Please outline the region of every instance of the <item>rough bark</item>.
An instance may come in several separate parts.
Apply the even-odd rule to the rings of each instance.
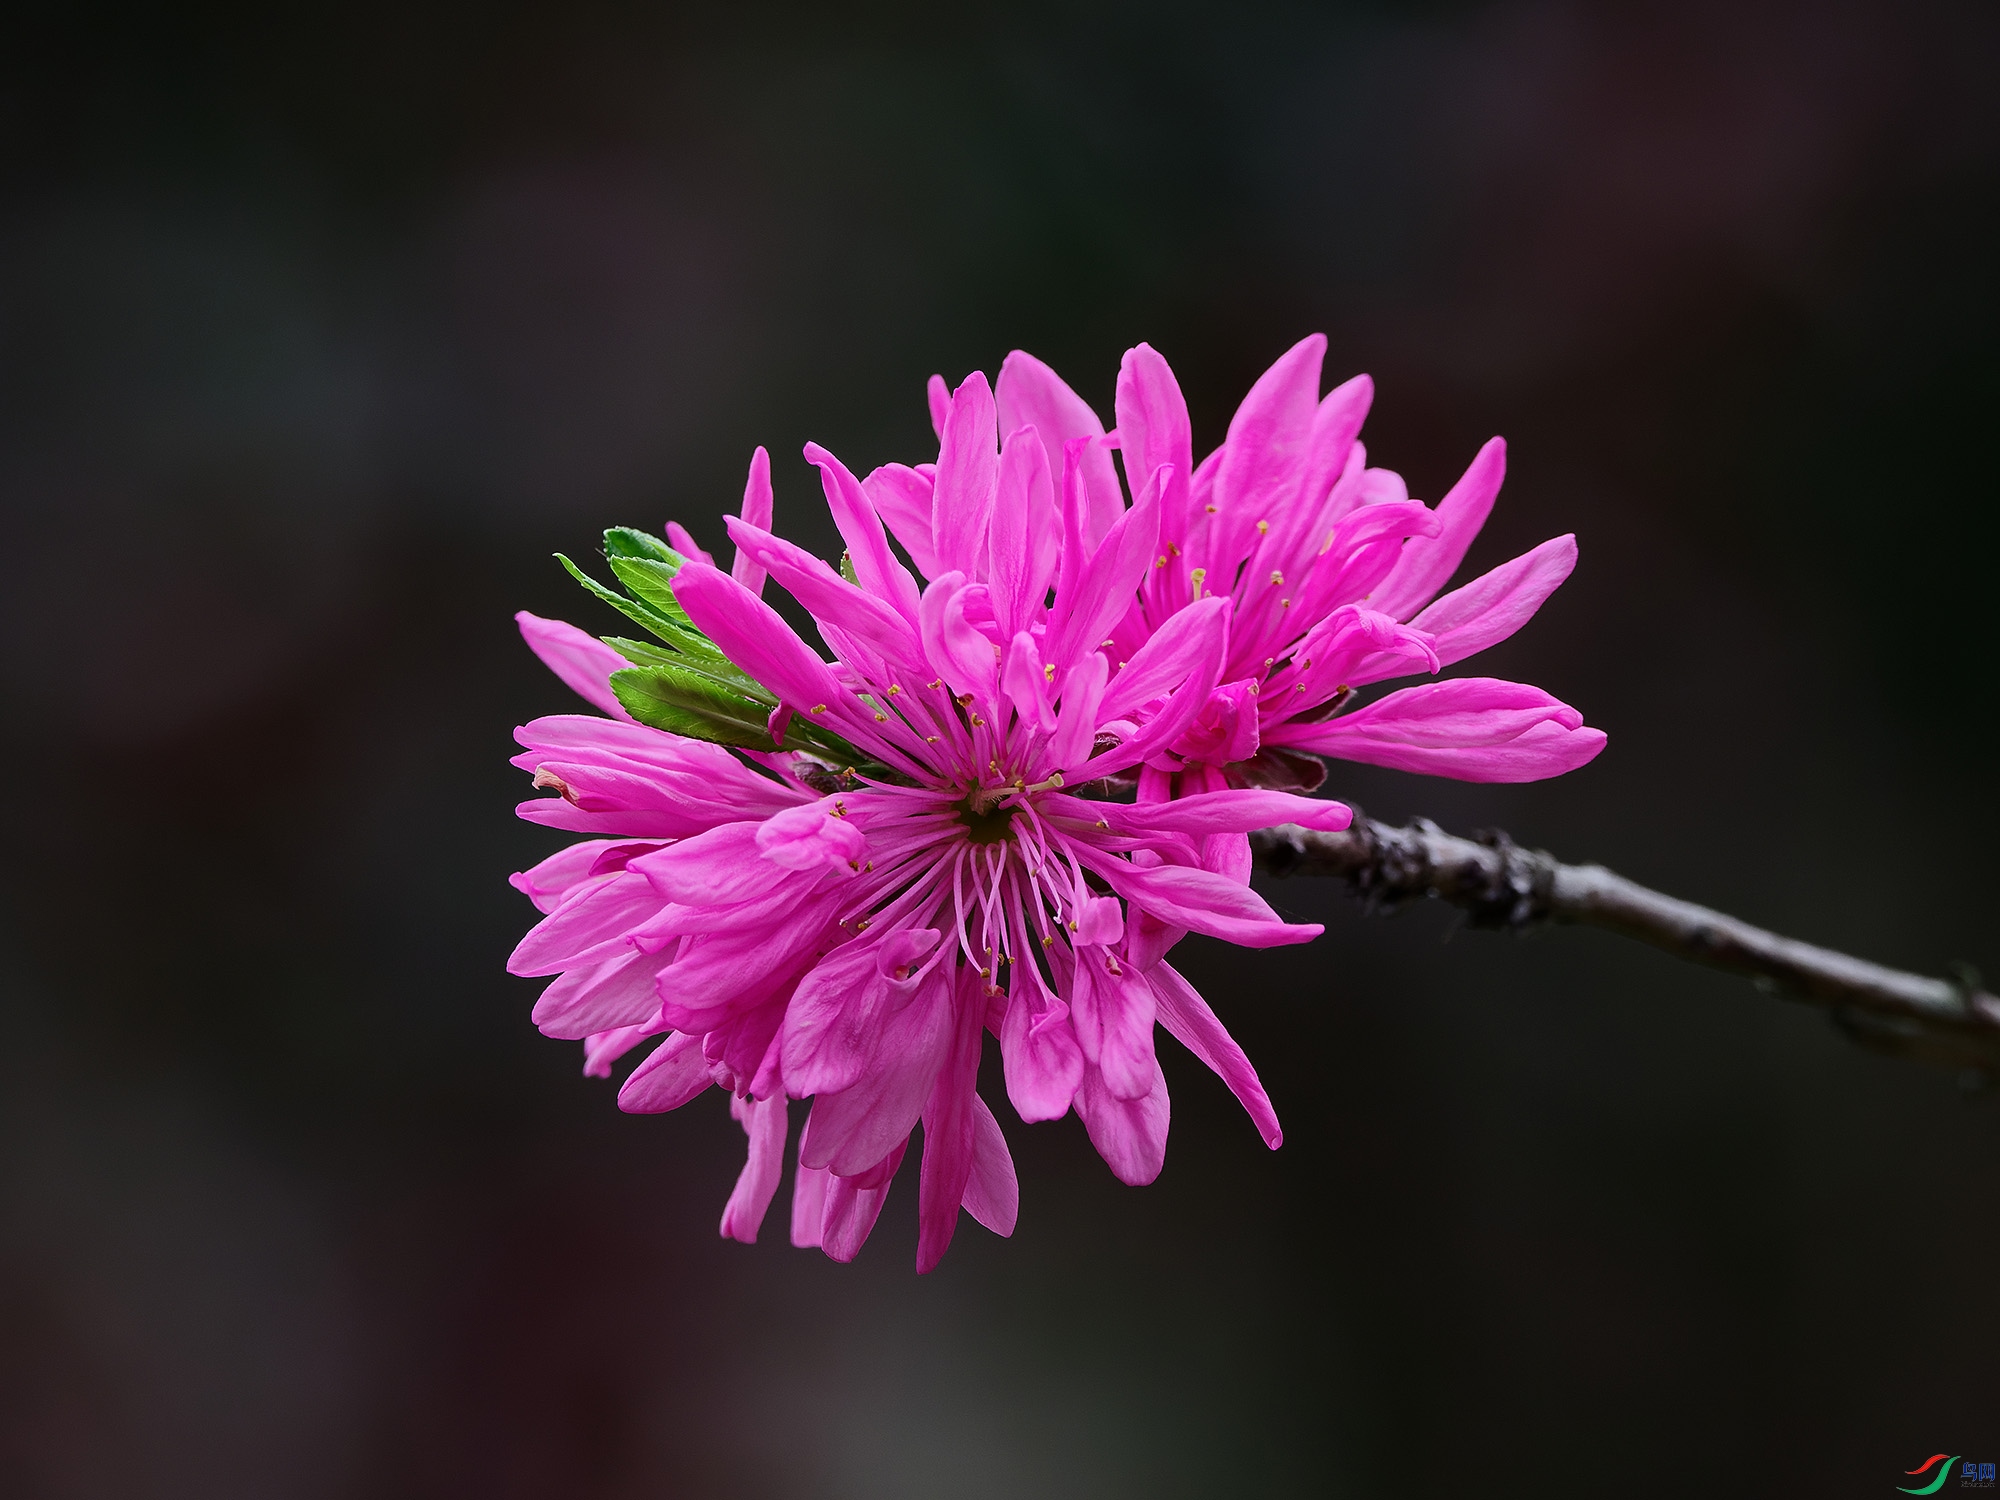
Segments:
[[[1388,909],[1420,896],[1443,900],[1467,912],[1473,925],[1519,931],[1548,922],[1596,926],[1644,941],[1679,957],[1752,978],[1760,988],[1823,1007],[1856,1040],[1875,1049],[1963,1070],[1969,1085],[2000,1075],[2000,1003],[1968,970],[1952,980],[1909,973],[1775,934],[1722,913],[1656,892],[1597,865],[1567,865],[1544,851],[1522,849],[1498,831],[1468,838],[1451,835],[1423,818],[1400,828],[1357,815],[1348,831],[1328,834],[1287,825],[1252,835],[1261,865],[1272,874],[1337,876],[1374,909]]]

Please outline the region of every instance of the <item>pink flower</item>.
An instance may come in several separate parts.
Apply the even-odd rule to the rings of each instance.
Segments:
[[[667,1111],[720,1084],[749,1137],[749,1159],[723,1217],[723,1234],[753,1240],[781,1175],[787,1097],[814,1100],[797,1148],[792,1240],[850,1260],[870,1231],[921,1120],[918,1269],[938,1263],[963,1208],[1000,1234],[1011,1232],[1019,1192],[1000,1127],[974,1087],[985,1030],[998,1036],[1008,1098],[1023,1121],[1076,1113],[1117,1177],[1141,1185],[1161,1171],[1170,1108],[1153,1041],[1162,1024],[1224,1078],[1273,1148],[1282,1136],[1254,1069],[1165,953],[1189,930],[1256,947],[1310,940],[1321,928],[1284,923],[1235,871],[1209,868],[1207,847],[1279,821],[1343,828],[1347,809],[1275,790],[1220,789],[1142,810],[1076,792],[1134,772],[1202,725],[1229,656],[1231,600],[1199,598],[1113,664],[1100,647],[1130,614],[1160,545],[1161,519],[1186,478],[1157,477],[1128,509],[1071,481],[1059,506],[1045,439],[1024,422],[999,443],[993,392],[977,374],[942,402],[940,461],[925,470],[878,470],[864,485],[827,452],[808,446],[848,551],[839,571],[768,532],[768,469],[760,449],[735,540],[734,576],[634,532],[607,533],[612,565],[631,597],[599,592],[672,646],[600,644],[560,623],[521,617],[530,646],[596,706],[639,722],[560,715],[524,727],[518,763],[557,796],[523,804],[524,817],[591,836],[515,879],[545,914],[509,961],[515,974],[556,975],[534,1012],[544,1032],[586,1040],[590,1072],[649,1036],[664,1036],[619,1091],[626,1110]],[[834,660],[807,646],[758,595],[767,574],[807,608]],[[889,547],[885,517],[932,578],[922,587]]]
[[[1118,449],[1133,492],[1157,496],[1160,545],[1133,602],[1107,630],[1114,660],[1127,660],[1207,598],[1224,594],[1233,604],[1228,653],[1209,701],[1181,737],[1146,760],[1140,799],[1229,785],[1317,785],[1322,772],[1297,751],[1476,781],[1527,781],[1560,774],[1593,759],[1606,739],[1574,710],[1536,687],[1476,678],[1404,689],[1347,713],[1356,689],[1397,677],[1438,671],[1514,634],[1568,575],[1577,557],[1573,535],[1556,538],[1440,598],[1434,597],[1459,565],[1494,503],[1504,472],[1505,444],[1493,438],[1435,510],[1411,500],[1397,474],[1367,467],[1358,433],[1374,392],[1366,375],[1318,394],[1325,337],[1314,334],[1291,349],[1257,381],[1234,416],[1224,444],[1195,466],[1185,402],[1166,361],[1144,343],[1126,354],[1116,387],[1117,432],[1107,436],[1090,410],[1047,366],[1018,351],[1008,358],[998,383],[1002,425],[1030,413],[1090,533],[1124,504],[1109,450]]]

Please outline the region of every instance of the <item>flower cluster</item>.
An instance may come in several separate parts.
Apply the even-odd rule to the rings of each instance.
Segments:
[[[1343,828],[1348,809],[1311,796],[1325,755],[1477,780],[1532,780],[1581,765],[1604,743],[1571,709],[1533,687],[1476,678],[1426,683],[1354,708],[1357,688],[1455,662],[1519,628],[1574,564],[1574,541],[1562,537],[1435,601],[1495,499],[1503,462],[1497,439],[1435,510],[1410,500],[1396,475],[1367,467],[1357,436],[1371,391],[1365,376],[1319,397],[1322,338],[1293,348],[1250,392],[1218,450],[1196,466],[1185,404],[1165,361],[1143,344],[1124,359],[1112,433],[1050,369],[1022,353],[953,391],[931,381],[937,462],[855,476],[827,451],[807,446],[846,549],[838,569],[773,534],[768,459],[757,451],[725,573],[676,525],[665,542],[623,528],[606,534],[607,556],[624,592],[583,580],[654,639],[594,638],[559,622],[520,617],[529,645],[606,716],[545,717],[517,732],[541,797],[522,816],[589,837],[514,879],[545,915],[509,961],[515,974],[556,975],[533,1012],[545,1034],[584,1040],[588,1073],[659,1036],[619,1091],[623,1109],[660,1112],[719,1085],[749,1137],[748,1159],[722,1218],[723,1234],[753,1240],[782,1175],[789,1099],[813,1099],[797,1148],[791,1239],[847,1261],[866,1239],[921,1122],[918,1269],[936,1265],[964,1209],[999,1234],[1012,1232],[1019,1190],[999,1123],[974,1086],[985,1033],[997,1035],[1009,1103],[1024,1122],[1076,1113],[1116,1176],[1143,1185],[1161,1171],[1170,1106],[1154,1043],[1162,1025],[1223,1078],[1274,1148],[1279,1123],[1248,1059],[1166,955],[1190,931],[1256,947],[1310,940],[1320,928],[1284,922],[1249,886],[1248,832],[1280,822]],[[804,642],[760,596],[773,579],[809,613],[832,660]]]

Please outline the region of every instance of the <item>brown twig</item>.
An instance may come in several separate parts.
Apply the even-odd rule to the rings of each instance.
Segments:
[[[1435,897],[1467,911],[1474,925],[1521,930],[1546,922],[1592,925],[1638,939],[1685,959],[1754,978],[1759,987],[1823,1007],[1856,1040],[1880,1051],[1965,1070],[1971,1084],[2000,1074],[2000,999],[1983,989],[1968,970],[1958,979],[1927,978],[1784,937],[1726,915],[1649,889],[1596,865],[1569,865],[1542,851],[1522,849],[1497,831],[1470,839],[1448,834],[1424,818],[1398,828],[1357,815],[1348,831],[1327,834],[1287,825],[1252,835],[1261,864],[1275,875],[1338,875],[1371,906],[1384,910],[1418,897]]]

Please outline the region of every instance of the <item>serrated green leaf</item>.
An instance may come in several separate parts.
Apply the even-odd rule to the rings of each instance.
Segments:
[[[650,559],[667,565],[676,570],[687,560],[659,537],[628,527],[614,527],[604,533],[605,549],[608,556]]]
[[[658,664],[628,668],[612,673],[609,682],[619,701],[640,723],[720,744],[763,749],[772,748],[767,725],[760,721],[757,706],[746,702],[706,677],[677,665]]]
[[[686,628],[692,629],[692,623],[673,595],[672,581],[679,568],[653,559],[612,555],[608,560],[614,573],[632,595],[653,609]]]
[[[679,632],[682,628],[658,611],[638,600],[630,599],[603,585],[591,577],[565,555],[558,553],[556,557],[570,575],[596,597],[663,640],[672,640],[671,632]]]
[[[683,611],[677,620],[640,598],[629,598],[597,582],[563,554],[555,554],[565,569],[593,595],[660,639],[687,655],[719,663],[726,661],[718,647],[688,621]]]
[[[635,665],[674,665],[685,659],[678,653],[660,646],[623,637],[603,636],[601,640]]]
[[[778,703],[777,696],[719,655],[692,655],[665,650],[648,643],[607,636],[600,639],[638,666],[662,665],[697,673],[711,680],[721,687],[759,704],[761,712],[767,715]]]

